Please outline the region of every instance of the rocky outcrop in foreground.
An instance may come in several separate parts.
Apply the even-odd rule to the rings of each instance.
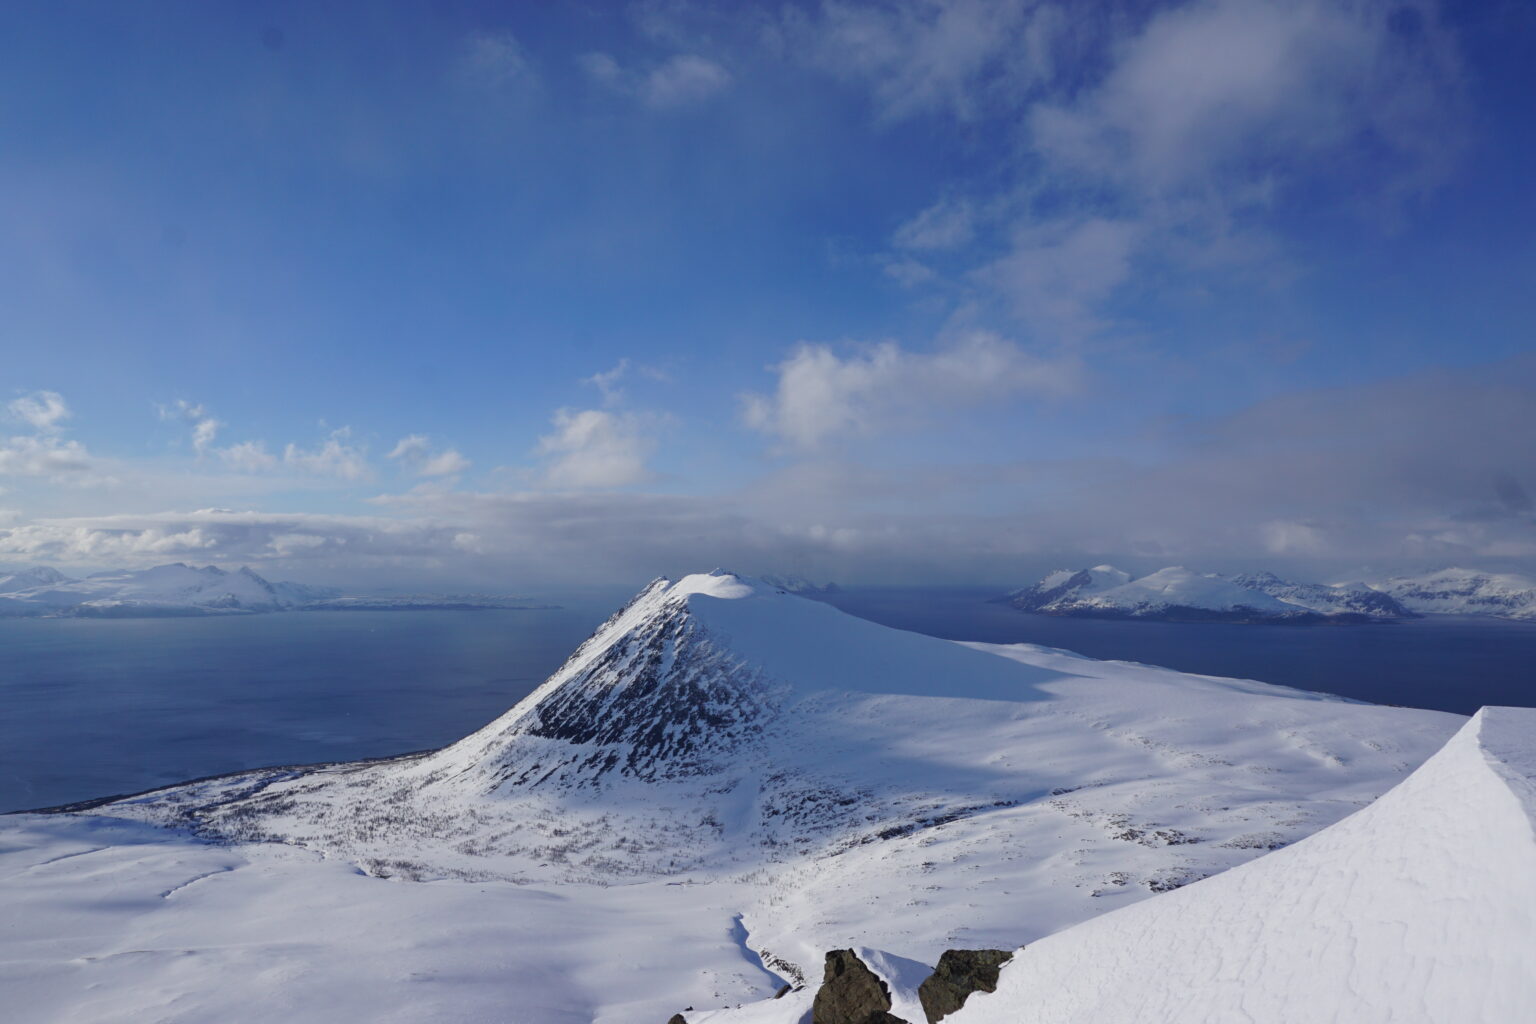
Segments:
[[[891,1024],[901,1020],[889,1014],[892,1004],[888,986],[850,949],[831,950],[826,954],[824,979],[813,1003],[812,1024]]]
[[[826,953],[823,981],[814,998],[810,1019],[811,1024],[916,1024],[892,1013],[893,1001],[888,983],[859,957],[854,949],[837,949]],[[943,953],[934,972],[918,988],[918,997],[928,1024],[934,1024],[962,1007],[969,995],[975,991],[995,992],[1001,966],[1012,958],[1013,951],[990,949],[976,950],[948,950]],[[681,1013],[670,1018],[668,1024],[688,1024]],[[775,998],[784,996],[791,988],[786,985]]]
[[[947,950],[941,956],[934,973],[919,986],[918,995],[929,1024],[934,1024],[963,1005],[968,996],[975,991],[992,992],[996,990],[1001,966],[1013,957],[1012,951],[992,949],[976,950]]]

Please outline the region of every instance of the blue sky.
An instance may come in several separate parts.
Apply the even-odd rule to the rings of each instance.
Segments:
[[[1448,563],[1531,564],[1536,557],[1531,501],[1536,410],[1536,207],[1531,200],[1534,13],[1525,4],[1205,0],[1164,5],[928,0],[910,3],[262,4],[13,5],[0,13],[0,330],[6,419],[0,430],[0,561],[88,567],[174,560],[265,565],[274,575],[490,581],[617,581],[714,565],[866,580],[1005,579],[1076,559],[1203,565],[1295,563],[1316,572]]]

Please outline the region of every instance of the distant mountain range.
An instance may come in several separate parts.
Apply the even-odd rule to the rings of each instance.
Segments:
[[[197,567],[175,562],[143,570],[115,570],[74,579],[50,567],[32,567],[0,575],[0,617],[77,617],[122,618],[245,614],[292,610],[381,610],[404,609],[523,608],[540,607],[523,599],[474,594],[350,595],[337,588],[268,581],[247,567],[229,572],[214,566]]]
[[[1323,584],[1289,581],[1267,572],[1230,575],[1196,572],[1183,567],[1168,567],[1138,578],[1107,564],[1088,569],[1053,571],[1032,586],[1010,592],[1001,599],[1019,610],[1048,615],[1176,621],[1320,623],[1355,623],[1408,618],[1421,614],[1472,614],[1536,620],[1536,580],[1514,574],[1493,574],[1461,569],[1448,569],[1419,576],[1401,576],[1378,581]]]

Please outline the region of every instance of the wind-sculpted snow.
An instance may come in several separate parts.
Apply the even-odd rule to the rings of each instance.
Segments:
[[[1294,1024],[1299,1021],[1411,1024],[1490,1023],[1530,1019],[1536,1004],[1536,975],[1529,966],[1536,926],[1536,709],[1486,708],[1405,782],[1362,811],[1286,849],[1198,884],[1062,932],[1023,949],[1003,968],[997,993],[976,996],[949,1019],[956,1024],[1091,1024],[1133,1020],[1142,1024]]]
[[[654,583],[600,628],[545,684],[487,727],[442,751],[374,763],[276,769],[190,783],[88,809],[88,815],[163,824],[221,844],[259,843],[302,848],[376,876],[433,881],[434,886],[518,884],[588,905],[709,908],[725,936],[742,929],[755,966],[716,986],[695,1013],[771,995],[781,979],[812,975],[827,949],[867,945],[931,965],[945,948],[1008,948],[1237,865],[1324,827],[1373,800],[1436,749],[1462,720],[1442,713],[1367,705],[1254,682],[1200,677],[1138,665],[1102,662],[1031,645],[959,644],[882,627],[754,581],[719,573]],[[613,1020],[664,1020],[688,1003],[616,1010],[618,996],[594,996]],[[698,964],[676,959],[677,991],[695,1001]],[[713,953],[712,978],[730,974]]]

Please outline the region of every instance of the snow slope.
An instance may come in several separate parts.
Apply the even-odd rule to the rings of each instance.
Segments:
[[[1451,568],[1417,576],[1397,577],[1372,584],[1376,589],[1391,596],[1413,611],[1435,614],[1476,614],[1528,620],[1536,619],[1536,578],[1513,573],[1487,573],[1455,568]]]
[[[711,1006],[764,998],[782,983],[741,946],[732,886],[529,887],[503,882],[417,884],[369,878],[347,862],[284,845],[219,846],[151,826],[92,817],[27,815],[0,819],[0,1018],[11,1024],[408,1024],[659,1024],[686,1005]]]
[[[1275,686],[1088,659],[1038,646],[964,645],[889,629],[744,578],[722,573],[654,583],[609,621],[544,685],[488,727],[434,754],[375,763],[267,770],[193,783],[87,809],[76,821],[139,820],[226,844],[253,863],[286,850],[283,872],[357,864],[383,895],[404,886],[441,892],[449,915],[466,887],[519,885],[603,918],[619,937],[628,934],[611,900],[660,916],[670,907],[710,935],[732,938],[700,961],[647,948],[623,952],[670,976],[678,1001],[622,1010],[622,985],[597,1008],[612,1020],[663,1020],[690,1002],[702,1011],[769,996],[783,979],[817,972],[825,949],[868,945],[928,965],[949,946],[1008,948],[1233,866],[1330,824],[1378,796],[1440,746],[1463,719],[1441,713],[1367,705]],[[199,946],[190,921],[175,924],[155,948]],[[215,976],[188,971],[185,1006],[196,1006]],[[556,945],[566,940],[558,916],[528,919]],[[119,946],[139,949],[138,925],[124,921]],[[266,867],[242,870],[258,902]],[[134,900],[159,897],[135,881],[121,895]],[[313,959],[344,955],[317,938]],[[70,968],[71,987],[94,976],[91,968]],[[84,999],[44,986],[64,1006]],[[712,972],[708,999],[699,993],[700,971]],[[57,953],[45,944],[31,949],[46,963]],[[371,983],[399,984],[386,972]]]
[[[1034,586],[1010,593],[1004,600],[1020,610],[1057,615],[1155,619],[1178,621],[1348,621],[1401,617],[1409,613],[1391,597],[1361,584],[1321,585],[1289,582],[1266,572],[1230,577],[1209,573],[1197,573],[1182,567],[1169,567],[1136,579],[1122,571],[1106,565],[1083,571],[1061,570],[1050,573]]]
[[[950,1019],[956,1024],[1139,1022],[1286,1024],[1304,1020],[1402,1024],[1528,1020],[1536,1003],[1536,975],[1529,966],[1536,933],[1536,709],[1485,708],[1413,775],[1368,808],[1298,843],[1217,877],[1054,935],[1024,949],[1003,969],[997,993],[975,996]]]

